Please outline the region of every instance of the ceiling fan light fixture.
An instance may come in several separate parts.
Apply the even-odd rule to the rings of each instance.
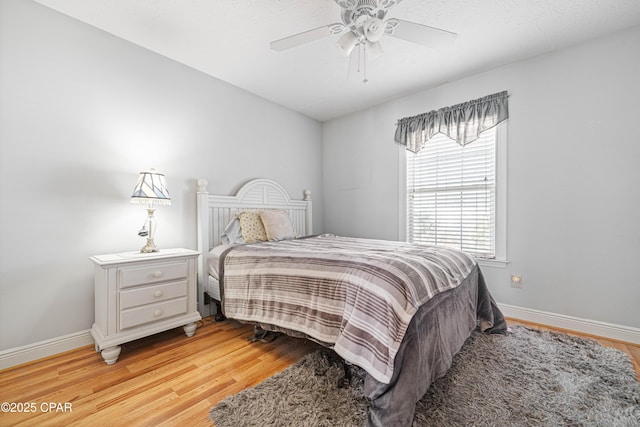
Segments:
[[[337,45],[341,53],[345,56],[349,56],[359,41],[359,39],[356,34],[352,31],[348,31],[340,37],[337,42]]]
[[[385,24],[383,20],[374,17],[370,17],[364,22],[363,27],[363,33],[366,39],[371,42],[378,42],[384,33],[385,29]]]

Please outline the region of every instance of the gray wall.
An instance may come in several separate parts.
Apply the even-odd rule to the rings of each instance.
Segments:
[[[152,167],[166,174],[173,205],[159,207],[155,213],[160,225],[155,242],[161,247],[196,247],[195,204],[196,179],[207,178],[211,193],[232,194],[248,179],[260,177],[278,180],[294,198],[303,198],[303,188],[313,192],[316,232],[322,229],[321,123],[310,119],[30,1],[0,0],[0,351],[89,329],[93,321],[93,266],[88,257],[95,254],[138,250],[145,242],[136,235],[146,216],[144,206],[131,204],[129,200],[139,171]]]
[[[508,257],[512,262],[505,268],[483,267],[494,297],[501,303],[532,309],[633,327],[640,327],[640,283],[636,265],[640,257],[640,119],[638,71],[640,67],[640,26],[630,30],[454,82],[323,124],[323,175],[325,203],[325,230],[341,234],[388,239],[399,238],[399,149],[393,141],[396,119],[473,99],[503,90],[508,90],[511,117],[508,124]],[[510,272],[523,274],[524,289],[509,288]]]

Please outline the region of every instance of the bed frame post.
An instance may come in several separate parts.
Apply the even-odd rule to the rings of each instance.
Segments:
[[[311,190],[306,189],[304,192],[304,200],[307,204],[305,212],[306,216],[305,221],[305,234],[310,236],[313,232],[312,227],[313,222],[312,221],[312,207]]]
[[[196,202],[197,216],[197,225],[198,245],[197,249],[200,253],[198,260],[198,280],[197,303],[197,308],[203,318],[205,317],[204,310],[204,291],[206,287],[206,280],[208,280],[208,271],[206,259],[208,253],[210,249],[209,242],[209,215],[208,211],[209,207],[208,198],[209,200],[209,194],[207,190],[208,181],[205,179],[199,179],[197,182],[197,198]]]

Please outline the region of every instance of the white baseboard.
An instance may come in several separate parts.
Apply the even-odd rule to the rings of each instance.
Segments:
[[[569,330],[606,338],[622,341],[635,344],[640,344],[640,328],[626,326],[591,320],[537,310],[497,303],[499,307],[505,316],[513,318]]]
[[[35,343],[2,351],[0,351],[0,370],[36,360],[75,349],[81,347],[94,344],[94,340],[90,333],[90,330],[87,330]]]

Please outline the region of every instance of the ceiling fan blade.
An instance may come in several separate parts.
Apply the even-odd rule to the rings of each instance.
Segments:
[[[307,43],[312,42],[331,35],[338,34],[344,30],[344,25],[340,24],[330,24],[290,36],[270,42],[271,49],[275,51],[283,51]]]
[[[432,48],[446,47],[454,43],[457,37],[456,33],[451,32],[417,23],[394,18],[387,21],[386,33],[395,37]],[[389,25],[394,23],[389,21],[397,21],[396,25]]]

